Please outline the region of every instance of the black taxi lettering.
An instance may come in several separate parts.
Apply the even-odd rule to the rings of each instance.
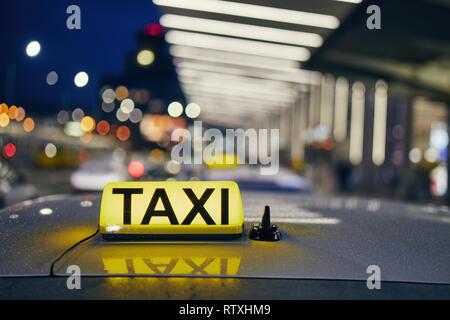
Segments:
[[[157,188],[154,193],[152,197],[143,219],[141,223],[142,225],[149,224],[152,217],[155,216],[167,216],[169,220],[171,225],[177,225],[179,224],[174,211],[170,203],[169,199],[165,190],[161,188]],[[155,210],[159,199],[161,199],[164,209],[165,210]]]
[[[164,188],[157,188],[153,194],[142,220],[141,225],[149,224],[152,216],[167,217],[171,225],[179,225],[179,223],[168,196]],[[188,188],[184,188],[183,190],[193,205],[193,206],[181,224],[184,225],[190,225],[197,215],[200,215],[207,225],[215,225],[215,222],[204,206],[207,201],[213,193],[215,189],[211,188],[207,188],[203,194],[198,199],[192,189]],[[112,194],[123,194],[123,225],[131,225],[132,199],[132,195],[137,194],[143,194],[143,188],[112,188]],[[229,189],[221,189],[221,225],[229,225]],[[159,199],[160,199],[165,210],[155,210]]]

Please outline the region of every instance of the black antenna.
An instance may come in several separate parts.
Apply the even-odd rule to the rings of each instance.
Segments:
[[[254,224],[249,234],[249,238],[252,240],[263,241],[278,241],[282,239],[282,234],[278,231],[278,227],[270,222],[270,206],[265,206],[261,224]]]
[[[264,229],[269,229],[270,227],[270,208],[269,206],[265,206],[265,207],[262,220],[261,227]]]

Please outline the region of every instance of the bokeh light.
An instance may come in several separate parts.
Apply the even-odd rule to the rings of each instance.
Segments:
[[[109,104],[113,103],[116,97],[115,91],[109,88],[105,90],[104,90],[102,94],[102,99],[104,103]]]
[[[195,103],[189,103],[186,107],[185,112],[187,117],[193,119],[197,118],[200,114],[201,110],[199,105]]]
[[[115,103],[113,102],[110,103],[102,102],[102,110],[107,113],[108,113],[112,112],[115,108]]]
[[[414,148],[410,150],[409,154],[409,158],[412,163],[419,163],[421,161],[422,157],[422,151],[418,148]]]
[[[83,143],[87,144],[91,142],[93,138],[93,134],[90,132],[87,132],[83,133],[80,137],[80,141]]]
[[[121,101],[127,98],[129,94],[128,88],[124,86],[118,86],[115,90],[115,95],[117,100]]]
[[[129,118],[129,120],[133,123],[138,123],[142,120],[143,116],[143,114],[141,110],[137,108],[136,108],[130,113]]]
[[[134,101],[128,98],[127,98],[121,101],[120,108],[122,112],[128,114],[132,112],[135,107]]]
[[[47,84],[51,86],[55,85],[58,81],[58,74],[54,71],[52,71],[48,73],[46,79]]]
[[[124,122],[128,120],[129,119],[129,115],[128,113],[124,113],[122,110],[122,109],[119,108],[116,113],[116,117],[120,122]]]
[[[28,133],[33,131],[35,127],[35,123],[33,119],[30,117],[29,117],[25,119],[23,123],[23,127],[24,131]]]
[[[15,120],[19,122],[23,121],[26,115],[25,109],[22,107],[18,107],[16,113]]]
[[[77,108],[73,110],[72,115],[72,119],[73,121],[77,121],[77,122],[81,121],[84,116],[84,112],[81,108]]]
[[[183,107],[181,103],[177,102],[173,102],[169,104],[168,109],[168,114],[172,117],[178,117],[182,115],[183,111]]]
[[[152,64],[155,58],[154,53],[150,50],[146,49],[140,51],[137,56],[137,62],[142,66],[148,66]]]
[[[165,156],[164,151],[163,151],[160,149],[156,148],[156,149],[151,150],[149,154],[149,161],[156,165],[161,165],[159,164],[163,163]]]
[[[52,143],[48,143],[45,147],[44,151],[46,156],[49,158],[54,158],[56,156],[57,152],[57,147]]]
[[[98,122],[96,129],[98,133],[98,134],[103,136],[108,134],[110,131],[110,125],[107,120],[102,120]]]
[[[18,108],[14,105],[10,107],[8,111],[8,115],[11,120],[14,120],[16,118],[17,110]]]
[[[126,160],[127,155],[126,150],[125,150],[122,148],[116,148],[113,152],[112,156],[114,161],[116,161],[121,162]]]
[[[126,126],[123,125],[123,126],[118,127],[116,131],[116,137],[121,141],[125,141],[129,139],[131,134],[130,129]]]
[[[40,52],[41,50],[41,46],[39,42],[37,41],[31,41],[26,47],[26,53],[29,57],[33,57],[37,56]]]
[[[3,156],[6,158],[11,158],[15,155],[17,150],[15,145],[13,143],[9,143],[5,145],[2,150]]]
[[[3,127],[7,127],[9,125],[10,119],[8,114],[4,113],[3,113],[1,114],[0,115],[0,126]]]
[[[93,118],[89,116],[84,116],[86,117],[83,117],[80,124],[81,124],[81,128],[86,132],[89,132],[95,129],[96,124],[94,119]]]
[[[135,178],[139,178],[142,177],[145,171],[144,165],[139,161],[132,161],[129,163],[128,170],[128,171],[131,177]]]
[[[6,103],[2,103],[1,105],[0,103],[0,114],[5,113],[9,112],[8,111],[8,105]]]
[[[179,173],[181,168],[180,163],[174,160],[171,160],[167,162],[165,167],[166,171],[170,174],[175,175]]]
[[[158,36],[162,35],[163,30],[161,25],[158,23],[151,23],[147,25],[145,29],[145,33],[150,36]]]
[[[70,117],[69,113],[67,111],[63,110],[62,110],[58,112],[57,117],[57,122],[62,125],[69,121]]]
[[[89,77],[87,73],[83,71],[81,71],[76,74],[74,78],[74,82],[77,87],[83,87],[87,85],[89,81]]]

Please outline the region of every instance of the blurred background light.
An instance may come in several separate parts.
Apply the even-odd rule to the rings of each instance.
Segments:
[[[374,111],[373,137],[372,156],[372,160],[374,164],[378,166],[382,165],[385,159],[386,145],[387,116],[388,96],[387,92],[388,88],[386,82],[379,80],[376,84],[375,88]]]
[[[103,91],[102,95],[102,99],[104,103],[109,104],[113,103],[116,97],[115,91],[111,89],[107,89]]]
[[[120,110],[124,113],[128,114],[132,112],[135,107],[134,101],[128,98],[122,100],[120,106]]]
[[[112,155],[114,161],[120,162],[125,161],[127,156],[127,152],[122,148],[115,148]]]
[[[187,46],[182,46],[174,45],[170,47],[170,52],[173,57],[178,58],[213,63],[228,64],[245,67],[259,68],[292,73],[301,72],[298,68],[300,64],[296,61],[276,59],[267,57],[251,56],[239,53],[229,52],[195,48]]]
[[[149,158],[150,162],[156,165],[160,165],[164,161],[165,153],[161,149],[155,148],[157,149],[152,149],[149,154]]]
[[[425,151],[424,156],[425,160],[430,163],[434,163],[438,161],[439,159],[439,151],[435,149],[431,148],[430,148]]]
[[[156,4],[162,6],[213,13],[258,19],[300,25],[304,25],[332,29],[336,29],[339,25],[339,21],[335,16],[321,14],[277,8],[236,2],[213,0],[152,0]]]
[[[127,126],[121,125],[123,126],[118,127],[116,131],[116,135],[117,139],[121,141],[125,141],[129,139],[131,134],[130,130]]]
[[[80,122],[74,121],[70,121],[66,123],[64,127],[64,133],[69,136],[74,137],[79,137],[83,134],[83,130],[81,127],[81,126]]]
[[[8,111],[8,105],[5,103],[1,103],[0,106],[0,114],[3,113],[7,113]]]
[[[108,134],[110,131],[110,125],[107,120],[102,120],[98,122],[96,129],[98,133],[98,134],[103,136]]]
[[[16,153],[17,150],[15,145],[12,143],[7,143],[3,148],[2,152],[4,157],[8,159],[13,157]]]
[[[120,122],[124,122],[128,120],[130,115],[130,114],[123,112],[121,108],[119,108],[116,112],[116,117]]]
[[[187,117],[194,119],[198,117],[200,115],[201,109],[199,105],[195,103],[189,103],[186,107],[185,112]]]
[[[349,155],[349,159],[352,164],[357,165],[361,163],[363,155],[364,139],[364,130],[365,96],[365,86],[360,82],[355,82],[352,87],[351,110],[351,119],[350,136]]]
[[[85,144],[89,144],[93,139],[93,134],[90,132],[83,132],[80,137],[80,141]]]
[[[94,130],[96,126],[95,120],[91,117],[90,116],[86,116],[84,117],[83,117],[80,124],[82,129],[86,132],[90,132]]]
[[[52,143],[48,143],[45,147],[44,151],[46,156],[49,158],[54,158],[56,156],[57,152],[57,147]]]
[[[30,117],[29,117],[25,119],[23,123],[23,127],[24,131],[28,133],[34,130],[35,126],[35,124],[34,120]]]
[[[135,178],[139,178],[142,177],[145,171],[144,165],[139,161],[131,161],[128,166],[128,171],[131,177]]]
[[[123,86],[118,86],[115,90],[115,95],[117,99],[117,100],[121,101],[125,99],[129,96],[129,91],[127,87]]]
[[[410,150],[409,155],[409,159],[411,162],[416,164],[420,162],[422,158],[422,151],[418,148],[414,148]]]
[[[41,46],[39,42],[37,41],[31,41],[26,47],[26,53],[29,57],[33,57],[37,56],[40,52],[41,50]]]
[[[89,77],[87,73],[83,71],[81,71],[76,74],[74,78],[74,82],[77,87],[83,87],[87,85],[89,81]]]
[[[335,86],[335,103],[334,124],[333,133],[336,141],[340,142],[344,141],[347,135],[348,118],[348,102],[349,88],[349,84],[347,79],[343,77],[339,77],[336,81]]]
[[[169,115],[172,117],[178,117],[182,115],[183,111],[183,107],[181,103],[175,101],[175,102],[170,103],[167,110]]]
[[[62,125],[69,121],[70,117],[69,112],[65,111],[66,110],[62,110],[58,112],[57,117],[57,122]]]
[[[77,122],[81,121],[81,120],[84,116],[84,112],[81,108],[77,108],[73,110],[72,115],[72,120],[75,121],[79,121]]]
[[[148,66],[152,64],[155,58],[155,57],[154,53],[150,50],[148,49],[144,49],[146,50],[141,50],[137,55],[137,61],[139,65],[144,66]]]
[[[158,23],[151,23],[147,25],[145,29],[145,32],[147,35],[155,37],[156,36],[161,36],[163,32],[162,26]]]
[[[179,173],[181,168],[180,163],[174,160],[171,160],[167,162],[165,166],[166,171],[170,174],[175,175]]]
[[[265,27],[239,23],[229,22],[199,18],[176,15],[166,14],[161,17],[160,21],[163,26],[168,28],[210,33],[218,35],[223,35],[242,38],[266,41],[271,41],[281,43],[301,46],[318,47],[322,45],[323,40],[320,35],[313,33],[288,30]]]
[[[25,109],[22,107],[18,107],[17,110],[15,118],[15,120],[19,122],[23,121],[26,115]]]
[[[109,113],[112,112],[115,108],[115,103],[113,102],[110,103],[102,102],[102,109],[105,113]]]
[[[298,61],[305,61],[309,59],[310,53],[308,49],[301,47],[271,43],[257,41],[202,34],[180,31],[168,31],[165,36],[168,43],[176,45],[180,45],[201,48],[235,52],[283,59]]]
[[[8,115],[10,119],[10,120],[14,120],[16,118],[17,110],[18,108],[14,105],[10,107],[8,111]]]
[[[9,114],[3,113],[1,114],[0,115],[0,126],[2,127],[6,127],[8,126],[10,122],[10,119],[8,115]]]
[[[141,110],[137,108],[135,108],[130,114],[129,116],[129,120],[133,123],[139,123],[143,118],[143,114]]]
[[[50,71],[47,75],[46,80],[47,84],[51,86],[55,85],[58,81],[58,76],[57,72],[53,71]]]

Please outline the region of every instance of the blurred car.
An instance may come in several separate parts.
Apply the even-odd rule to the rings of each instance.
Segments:
[[[309,180],[285,168],[280,168],[276,175],[260,175],[260,167],[247,165],[248,166],[238,166],[230,168],[214,168],[206,169],[201,175],[202,179],[207,180],[232,180],[237,182],[242,189],[247,190],[257,190],[280,191],[286,192],[290,191],[295,192],[306,192],[308,193],[313,191],[313,185]]]
[[[450,236],[450,212],[448,208],[415,206],[377,200],[260,192],[243,192],[245,226],[243,235],[234,239],[215,241],[107,241],[98,233],[100,200],[100,195],[56,196],[42,198],[0,211],[0,236],[2,240],[2,258],[0,262],[0,298],[101,299],[332,299],[417,298],[450,298]],[[277,224],[283,236],[279,242],[264,242],[249,240],[248,233],[252,223],[260,221],[263,205],[272,207],[272,222]],[[69,290],[66,284],[71,266],[78,266],[81,271],[81,290]],[[381,270],[381,290],[370,290],[367,285],[373,265]]]
[[[79,165],[79,161],[78,152],[69,148],[61,148],[54,155],[50,157],[46,154],[44,150],[38,152],[35,156],[35,162],[37,166],[43,168],[47,169],[66,168],[75,168]]]
[[[110,157],[102,157],[104,158],[93,160],[88,160],[80,166],[80,168],[73,172],[70,179],[71,185],[75,190],[84,191],[101,191],[107,183],[117,181],[125,181],[130,179],[130,178],[127,172],[127,167],[123,161],[117,161]]]
[[[0,208],[8,207],[16,203],[38,197],[37,189],[32,185],[26,181],[25,177],[14,169],[7,161],[0,160]]]

